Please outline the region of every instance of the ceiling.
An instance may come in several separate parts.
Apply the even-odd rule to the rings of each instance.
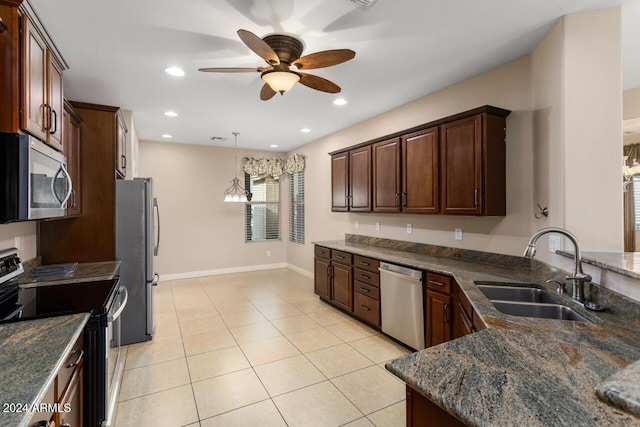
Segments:
[[[133,111],[138,137],[143,140],[169,140],[173,142],[233,147],[233,131],[239,132],[238,146],[242,148],[287,151],[528,54],[534,49],[560,16],[579,11],[621,6],[623,17],[623,76],[625,89],[640,87],[640,1],[634,0],[400,0],[379,0],[367,9],[349,0],[122,0],[30,0],[70,67],[65,73],[65,91],[67,99],[119,106]],[[266,64],[242,43],[235,32],[242,27],[260,36],[284,32],[298,35],[305,43],[305,54],[321,50],[348,48],[358,53],[353,60],[333,67],[308,71],[335,82],[343,88],[340,96],[349,102],[343,106],[332,105],[336,95],[319,92],[298,84],[289,92],[265,102],[258,99],[262,83],[257,73],[236,74],[202,73],[196,70],[203,67],[258,67]],[[178,66],[185,70],[185,77],[173,77],[163,72],[167,66]],[[164,111],[177,111],[178,117],[165,117]],[[212,141],[214,135],[228,139]],[[170,134],[172,139],[163,139],[162,134]],[[301,133],[301,128],[309,128],[311,132]]]

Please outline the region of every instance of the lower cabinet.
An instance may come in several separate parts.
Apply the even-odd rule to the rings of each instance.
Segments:
[[[465,425],[462,421],[450,414],[417,391],[407,385],[406,388],[406,427],[413,427],[435,426],[439,427],[461,427]]]
[[[429,272],[426,275],[425,310],[425,318],[426,346],[429,347],[443,343],[452,339],[452,334],[453,330],[452,325],[452,291],[454,282],[452,278],[442,275]]]
[[[42,410],[34,414],[29,425],[34,426],[47,425],[51,427],[59,427],[63,426],[76,427],[83,425],[83,411],[84,407],[83,396],[83,380],[84,368],[83,335],[81,334],[72,349],[70,354],[43,398],[38,407]]]
[[[333,303],[350,312],[353,311],[353,267],[350,265],[341,264],[335,261],[331,261],[332,275],[332,293],[331,300]]]
[[[327,299],[331,299],[331,286],[330,265],[330,261],[326,259],[316,256],[314,260],[314,290],[316,294],[323,298]]]

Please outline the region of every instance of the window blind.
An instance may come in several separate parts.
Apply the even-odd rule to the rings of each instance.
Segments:
[[[290,199],[289,222],[289,240],[296,243],[304,244],[305,240],[305,218],[304,195],[304,171],[292,173],[290,180],[289,193]]]
[[[267,241],[272,240],[279,240],[281,231],[280,223],[279,198],[279,181],[274,180],[271,176],[265,177],[251,176],[245,173],[245,187],[251,194],[251,200],[246,204],[245,211],[245,242]]]
[[[634,227],[635,231],[640,231],[640,176],[633,176],[632,181],[633,179],[632,189],[633,187],[634,207]]]

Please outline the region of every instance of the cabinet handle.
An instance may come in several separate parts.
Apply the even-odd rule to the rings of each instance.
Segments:
[[[347,196],[345,196],[345,207],[349,207],[349,197]]]
[[[364,274],[361,274],[360,277],[366,279],[370,279],[371,277]]]
[[[395,196],[395,206],[399,206],[399,198],[400,194],[398,193],[396,193]]]
[[[345,257],[340,255],[336,255],[336,258],[339,259],[345,259]]]
[[[8,28],[0,16],[0,33],[1,33],[7,30]]]
[[[43,118],[46,118],[46,124],[43,129],[48,132],[51,128],[51,107],[49,104],[45,103],[44,105],[43,103]]]
[[[51,136],[57,132],[57,113],[55,110],[51,109],[50,110],[54,117],[52,121],[53,123],[53,129],[54,130],[50,131]]]
[[[372,292],[370,290],[366,288],[360,287],[360,291],[365,292],[363,293],[368,293]]]
[[[444,323],[448,323],[449,322],[448,317],[448,312],[449,304],[447,303],[445,303],[444,308]]]
[[[442,282],[440,282],[433,280],[430,279],[429,282],[431,284],[442,287],[446,285]]]
[[[370,311],[370,308],[363,305],[358,306],[364,311]]]
[[[360,261],[360,265],[366,266],[370,266],[372,264],[362,261]]]
[[[474,206],[478,207],[478,194],[479,190],[480,189],[476,188],[474,190]]]
[[[405,207],[407,206],[406,200],[407,198],[407,193],[404,193],[403,191],[402,196],[402,206]]]
[[[75,208],[76,206],[76,194],[75,190],[72,190],[71,195],[71,208]]]
[[[78,356],[75,361],[67,364],[66,367],[68,368],[72,368],[80,364],[84,354],[84,351],[82,350],[77,350],[73,353],[78,353]]]

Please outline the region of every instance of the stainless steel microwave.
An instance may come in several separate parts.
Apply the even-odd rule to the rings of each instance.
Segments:
[[[66,203],[72,191],[72,183],[66,168],[66,161],[65,156],[30,135],[15,133],[0,133],[0,223],[60,217],[64,216],[66,212]]]

